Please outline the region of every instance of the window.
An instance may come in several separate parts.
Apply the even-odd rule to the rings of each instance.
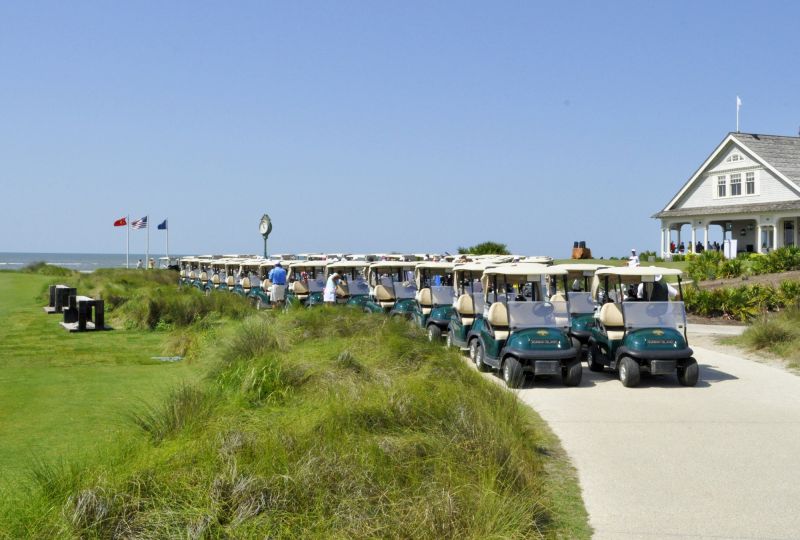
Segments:
[[[754,172],[747,172],[746,175],[746,194],[751,195],[755,194],[755,187]]]
[[[735,162],[742,161],[743,157],[739,154],[732,154],[725,160],[728,162]]]
[[[741,185],[741,174],[731,174],[730,179],[730,188],[731,196],[739,196],[742,194]]]
[[[718,176],[718,178],[717,193],[718,197],[726,197],[726,177],[724,176]]]

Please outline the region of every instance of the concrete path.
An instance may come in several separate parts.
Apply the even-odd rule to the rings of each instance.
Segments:
[[[702,368],[697,388],[681,388],[674,377],[646,377],[639,388],[625,389],[612,373],[594,373],[584,368],[582,386],[568,389],[555,380],[538,380],[519,391],[519,397],[541,414],[559,437],[577,469],[596,539],[663,538],[800,539],[800,378],[781,369],[695,346],[695,355]]]

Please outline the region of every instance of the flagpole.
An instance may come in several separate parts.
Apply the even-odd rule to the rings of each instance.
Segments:
[[[165,219],[166,231],[166,249],[167,265],[169,266],[170,262],[169,257],[169,228],[168,223]]]
[[[741,104],[741,100],[739,96],[737,96],[736,99],[736,132],[738,133],[740,132],[739,125],[739,112]]]
[[[129,215],[127,215],[126,218],[126,269],[129,269],[129,254],[130,226],[130,222]]]
[[[150,258],[149,257],[149,216],[146,216],[146,219],[145,226],[147,230],[147,238],[146,257],[145,266],[148,270],[150,269],[149,262]]]

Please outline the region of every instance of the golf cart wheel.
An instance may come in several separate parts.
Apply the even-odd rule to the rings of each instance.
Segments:
[[[620,362],[619,367],[619,377],[624,387],[634,387],[638,385],[640,381],[640,375],[641,377],[639,366],[631,357],[623,357]]]
[[[587,354],[587,363],[590,371],[596,372],[600,372],[604,370],[604,364],[599,361],[600,355],[602,354],[599,347],[596,343],[592,343],[589,348]]]
[[[479,345],[479,341],[477,339],[473,339],[469,341],[468,350],[469,359],[473,362],[475,362],[477,349]]]
[[[524,379],[524,375],[522,367],[517,359],[512,356],[508,356],[503,363],[502,368],[502,375],[507,387],[515,389],[521,387]]]
[[[255,302],[255,307],[257,310],[261,310],[265,308],[263,301],[260,297],[256,297]]]
[[[442,332],[440,328],[434,324],[430,324],[432,325],[428,325],[427,330],[428,340],[431,342],[436,343],[440,341],[442,336]]]
[[[579,357],[569,361],[566,366],[562,368],[562,381],[565,386],[577,386],[580,384],[582,376],[582,365]]]
[[[697,384],[699,377],[699,366],[694,358],[690,358],[687,362],[685,366],[679,366],[677,369],[677,375],[679,383],[684,386],[694,386]]]
[[[449,330],[446,336],[445,341],[445,346],[450,349],[453,345],[454,341],[454,334],[452,330]]]
[[[478,339],[474,339],[470,344],[470,348],[471,354],[474,346],[474,362],[478,371],[482,372],[486,372],[490,369],[488,365],[484,362],[484,351]]]
[[[205,289],[204,292],[205,296],[210,296],[211,292],[211,289]]]

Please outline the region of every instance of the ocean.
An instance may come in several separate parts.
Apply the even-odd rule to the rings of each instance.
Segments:
[[[99,254],[77,253],[26,253],[0,252],[0,269],[18,270],[31,263],[42,261],[55,265],[82,272],[91,272],[100,268],[126,268],[126,254]],[[135,268],[138,260],[145,261],[145,255],[131,253],[129,257],[131,268]],[[151,254],[151,257],[158,259],[159,254]]]

